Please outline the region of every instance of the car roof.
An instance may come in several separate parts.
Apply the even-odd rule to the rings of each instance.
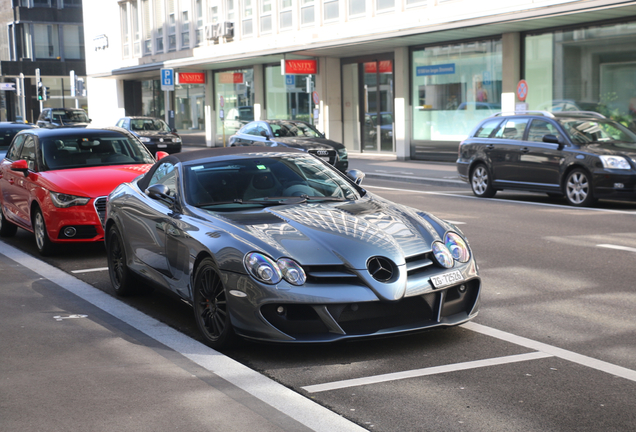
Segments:
[[[121,118],[138,119],[143,119],[158,120],[162,120],[160,119],[155,117],[145,116],[127,116]]]
[[[0,129],[24,129],[37,128],[37,126],[33,124],[28,123],[12,122],[0,122]]]
[[[66,137],[80,137],[94,134],[113,135],[111,136],[123,135],[123,132],[108,128],[57,128],[53,129],[43,128],[34,128],[28,129],[28,133],[36,135],[40,138],[54,138],[63,136]]]
[[[511,118],[518,117],[537,117],[550,118],[558,120],[565,119],[578,119],[601,120],[610,120],[600,113],[592,111],[564,111],[560,112],[538,111],[523,111],[512,113],[500,112],[492,115],[491,117],[507,117]]]

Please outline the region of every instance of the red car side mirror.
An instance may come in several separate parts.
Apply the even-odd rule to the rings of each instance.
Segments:
[[[28,170],[29,172],[28,164],[26,160],[19,160],[12,163],[10,168],[13,172],[14,171],[22,172],[26,178],[28,175]]]
[[[168,153],[164,151],[159,151],[155,153],[155,158],[157,161],[165,157],[169,156],[169,153]]]

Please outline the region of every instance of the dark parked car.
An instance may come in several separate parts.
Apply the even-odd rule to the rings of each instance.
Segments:
[[[575,206],[589,206],[599,199],[636,199],[636,135],[624,126],[597,113],[589,112],[527,112],[511,115],[497,115],[483,120],[459,146],[457,168],[461,178],[469,182],[475,195],[481,197],[493,197],[498,190],[514,189],[548,193],[552,196],[565,196],[569,203]]]
[[[426,212],[390,202],[359,187],[363,174],[349,171],[349,177],[304,151],[282,147],[258,147],[215,148],[169,155],[155,164],[145,175],[116,188],[109,196],[105,223],[107,258],[111,282],[117,295],[128,295],[140,288],[139,279],[169,290],[193,307],[195,320],[207,344],[218,349],[231,341],[235,334],[255,340],[285,342],[326,342],[354,338],[387,335],[462,324],[478,315],[481,282],[472,252],[459,228]]]
[[[125,117],[118,120],[117,126],[127,130],[137,137],[148,149],[153,155],[158,151],[163,151],[171,154],[180,152],[182,148],[182,141],[176,129],[169,127],[163,120],[150,117],[144,117],[138,116],[136,117]]]
[[[35,125],[22,123],[12,122],[0,122],[0,160],[4,158],[8,148],[12,141],[14,137],[19,131],[36,127]]]
[[[263,146],[279,146],[295,148],[308,152],[322,158],[344,173],[348,167],[348,154],[346,148],[340,143],[325,138],[325,136],[311,125],[305,122],[293,120],[262,120],[248,123],[229,139],[230,146],[258,145]]]
[[[91,119],[89,119],[87,113],[83,109],[75,108],[45,108],[42,111],[37,121],[37,126],[43,128],[81,127],[85,128],[91,123]]]

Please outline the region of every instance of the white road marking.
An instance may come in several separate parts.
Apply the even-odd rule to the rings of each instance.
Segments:
[[[71,271],[71,273],[76,274],[94,272],[107,271],[108,269],[108,267],[103,267],[101,268],[85,269],[81,270],[77,270]]]
[[[540,352],[533,352],[531,353],[494,358],[440,366],[379,375],[333,382],[302,387],[306,392],[313,393],[327,391],[344,388],[378,383],[425,376],[491,366],[507,364],[550,357],[553,355]]]
[[[636,248],[624,246],[608,244],[598,244],[597,247],[607,248],[609,249],[622,250],[636,253]]]
[[[567,205],[563,205],[546,203],[542,203],[523,201],[514,201],[491,198],[481,198],[469,195],[460,195],[467,193],[467,191],[457,192],[443,192],[425,191],[376,186],[364,185],[364,188],[369,189],[377,189],[394,191],[407,192],[429,195],[450,196],[467,199],[472,199],[488,201],[495,201],[502,204],[525,205],[541,206],[554,208],[567,209],[573,211],[596,212],[622,214],[636,216],[636,211],[614,210],[610,209],[583,207],[575,207]]]
[[[17,249],[0,241],[0,253],[97,307],[140,331],[243,390],[313,430],[319,432],[365,432],[366,430],[336,413],[312,401],[290,389],[241,364],[150,317],[71,275]]]

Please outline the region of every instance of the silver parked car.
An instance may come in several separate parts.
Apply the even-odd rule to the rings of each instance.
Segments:
[[[215,349],[224,346],[237,335],[251,339],[284,342],[328,342],[342,339],[391,334],[461,324],[477,316],[481,282],[472,252],[459,228],[426,212],[393,203],[368,192],[359,185],[364,174],[351,171],[347,176],[312,154],[289,148],[227,147],[174,154],[161,159],[146,174],[115,189],[109,197],[105,225],[109,274],[117,295],[133,294],[140,279],[171,291],[193,306],[195,319],[207,343]]]

